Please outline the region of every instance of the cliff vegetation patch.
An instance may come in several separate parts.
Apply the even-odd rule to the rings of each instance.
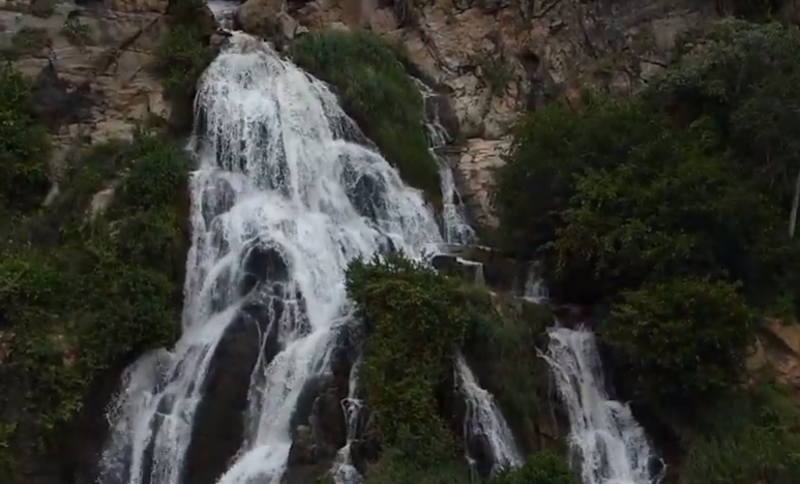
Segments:
[[[420,93],[402,64],[401,54],[376,35],[366,31],[350,32],[330,30],[303,35],[292,44],[292,58],[299,66],[335,87],[345,111],[354,118],[367,136],[374,141],[385,158],[397,168],[406,183],[423,191],[429,201],[437,208],[441,206],[440,180],[438,164],[429,151],[424,121],[423,101]]]
[[[191,161],[179,145],[159,134],[142,129],[131,141],[113,141],[88,148],[79,161],[74,164],[62,186],[65,192],[50,207],[40,207],[47,190],[47,135],[36,119],[30,103],[30,85],[12,67],[6,67],[0,80],[3,105],[0,115],[10,119],[2,125],[0,202],[11,223],[2,225],[0,236],[0,385],[4,390],[0,398],[0,482],[21,483],[31,456],[46,455],[71,432],[73,421],[84,412],[103,412],[102,408],[87,408],[93,390],[105,378],[117,379],[120,369],[147,349],[172,345],[178,334],[185,260],[188,243],[188,194],[186,184]],[[99,205],[95,194],[102,189],[110,197],[106,207]]]
[[[503,410],[514,419],[514,427],[519,421],[523,433],[532,432],[537,410],[536,388],[533,379],[535,351],[533,334],[542,329],[536,324],[544,324],[545,317],[523,318],[506,323],[485,290],[467,285],[457,279],[445,276],[395,253],[387,258],[352,262],[347,273],[348,293],[355,304],[358,317],[364,322],[366,336],[361,374],[367,402],[374,413],[383,453],[379,461],[367,473],[368,482],[397,484],[421,482],[433,484],[443,483],[471,482],[470,473],[464,461],[463,426],[448,400],[448,392],[454,392],[453,370],[456,351],[461,351],[478,366],[489,366],[481,373],[488,382],[492,378]],[[537,449],[523,468],[498,474],[492,481],[497,483],[576,482],[564,459],[546,450]],[[485,359],[495,357],[498,361],[490,363]]]
[[[519,257],[542,259],[547,284],[556,300],[593,307],[598,328],[624,398],[631,398],[640,413],[671,428],[671,437],[655,437],[676,442],[686,460],[682,482],[784,482],[795,469],[799,443],[789,437],[796,422],[796,410],[785,404],[778,383],[765,390],[763,379],[749,376],[744,365],[766,315],[796,321],[800,300],[797,294],[800,250],[795,232],[800,201],[800,146],[793,130],[800,112],[800,36],[794,28],[729,19],[720,22],[707,32],[695,32],[681,40],[674,63],[639,96],[621,101],[588,95],[578,110],[555,104],[527,114],[517,127],[514,153],[498,173],[494,201],[501,221],[499,235],[505,250]],[[727,420],[747,422],[722,431],[704,424],[723,406],[735,401]],[[753,451],[752,459],[741,454]]]

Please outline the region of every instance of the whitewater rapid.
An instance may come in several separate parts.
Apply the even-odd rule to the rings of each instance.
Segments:
[[[643,429],[635,419],[627,405],[609,398],[605,389],[601,363],[594,333],[586,328],[571,329],[555,326],[548,330],[550,341],[545,358],[553,371],[558,392],[569,416],[570,428],[569,441],[573,466],[578,470],[583,484],[654,484],[660,481],[663,474],[663,464],[654,453]]]
[[[396,172],[378,153],[350,141],[356,129],[325,85],[279,57],[265,43],[236,32],[200,80],[195,109],[197,118],[191,147],[200,166],[191,176],[193,242],[188,256],[182,336],[172,352],[158,351],[144,356],[124,373],[123,388],[111,411],[113,439],[103,456],[103,481],[133,484],[182,484],[182,470],[204,384],[221,339],[246,304],[261,304],[268,308],[268,320],[260,321],[262,353],[252,371],[244,443],[220,484],[278,483],[283,475],[291,443],[289,422],[302,386],[313,376],[326,371],[337,327],[350,321],[344,281],[345,268],[352,258],[401,249],[413,258],[443,242],[433,216],[419,192],[404,185]],[[269,338],[277,341],[277,354],[270,358],[266,351]]]

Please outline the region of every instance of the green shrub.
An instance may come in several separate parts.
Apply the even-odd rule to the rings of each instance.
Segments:
[[[745,359],[757,327],[757,320],[753,311],[748,308],[732,284],[696,278],[684,278],[665,282],[648,284],[639,289],[623,293],[621,301],[613,305],[610,314],[602,323],[601,337],[621,358],[627,374],[633,381],[643,400],[650,402],[696,402],[703,398],[716,395],[738,383],[743,373]]]
[[[176,0],[170,2],[168,30],[160,39],[155,51],[155,69],[162,79],[165,95],[172,102],[173,116],[178,131],[190,129],[193,118],[192,107],[198,81],[202,74],[215,57],[216,52],[210,45],[210,37],[214,30],[213,20],[209,17],[206,4],[201,0]]]
[[[366,477],[366,484],[467,484],[471,482],[469,470],[466,465],[455,457],[438,462],[435,466],[418,465],[414,462],[407,459],[401,454],[390,450],[383,455],[379,462],[369,468]]]
[[[384,261],[376,259],[369,263],[355,261],[348,267],[347,276],[348,293],[366,327],[366,339],[362,372],[366,398],[377,415],[379,432],[384,446],[395,449],[411,460],[420,464],[436,465],[442,458],[454,455],[455,449],[454,440],[446,423],[438,413],[437,390],[452,368],[452,353],[466,337],[472,319],[470,302],[457,280],[445,277],[399,255],[391,255]]]
[[[161,137],[139,131],[132,141],[114,141],[88,150],[79,170],[68,177],[64,199],[69,208],[54,207],[62,213],[61,240],[57,247],[38,248],[34,243],[0,243],[0,317],[11,329],[13,336],[4,385],[11,382],[24,400],[24,411],[17,422],[26,430],[26,441],[18,442],[14,452],[28,452],[31,434],[46,444],[83,406],[91,384],[111,369],[118,368],[148,349],[172,345],[179,333],[183,273],[188,242],[184,220],[187,216],[186,195],[189,164],[188,156],[175,144]],[[111,206],[89,225],[80,207],[86,207],[95,191],[119,176]]]
[[[392,48],[376,35],[367,31],[349,32],[330,30],[308,34],[298,38],[292,46],[292,58],[300,66],[336,88],[345,111],[356,120],[368,137],[374,141],[385,158],[398,169],[399,173],[408,184],[424,191],[428,200],[438,209],[441,205],[440,181],[438,164],[429,151],[424,123],[424,115],[422,99],[418,89],[404,68],[397,50]]]
[[[720,149],[731,149],[737,162],[746,168],[752,176],[763,183],[766,193],[778,201],[788,216],[796,177],[800,169],[800,142],[792,129],[800,120],[800,34],[796,29],[776,23],[757,24],[739,20],[727,19],[717,23],[711,31],[686,37],[679,45],[674,63],[659,82],[654,82],[645,94],[646,99],[657,109],[666,109],[686,124],[702,117],[712,119],[720,136]]]
[[[490,480],[491,484],[580,484],[579,478],[569,467],[563,457],[557,455],[547,451],[542,451],[531,455],[521,468],[514,470],[505,471]]]
[[[555,243],[557,278],[578,292],[583,284],[586,289],[606,296],[621,289],[636,288],[644,282],[692,274],[705,274],[747,284],[755,301],[762,297],[773,298],[777,283],[775,265],[786,251],[786,235],[780,228],[780,215],[754,185],[738,172],[727,157],[703,155],[702,148],[693,147],[692,132],[682,140],[668,132],[662,138],[670,141],[664,145],[638,146],[615,166],[602,170],[590,170],[576,177],[576,193],[570,201],[570,206],[562,215],[564,225],[558,229]]]
[[[41,203],[49,188],[48,168],[49,142],[46,131],[36,120],[31,97],[31,85],[13,66],[7,64],[0,67],[0,208],[4,207],[14,210],[27,210]]]
[[[537,354],[537,345],[546,345],[546,328],[553,324],[553,314],[544,306],[499,295],[493,304],[485,290],[475,288],[471,295],[482,310],[474,313],[474,324],[464,347],[464,353],[481,385],[494,396],[505,418],[523,449],[533,449],[538,447],[539,424],[545,416],[546,408],[540,398],[543,387],[546,392],[548,371],[547,364]],[[491,306],[500,307],[502,314],[494,310]]]
[[[782,484],[796,484],[800,473],[800,411],[794,398],[778,385],[762,384],[752,390],[728,398],[709,410],[697,434],[690,440],[686,456],[681,468],[679,484],[747,484],[755,482]]]
[[[441,461],[434,468],[424,468],[408,461],[398,454],[390,451],[374,466],[368,470],[366,484],[468,484],[477,481],[475,477],[471,475],[464,465],[454,460]],[[521,468],[515,469],[505,469],[485,482],[489,484],[580,484],[578,477],[569,467],[563,458],[547,451],[533,453]]]
[[[635,152],[640,159],[652,153],[670,157],[674,149],[663,119],[654,115],[637,102],[617,102],[593,98],[577,113],[561,105],[553,104],[531,113],[522,119],[516,128],[512,155],[496,174],[496,183],[491,195],[499,217],[502,243],[505,249],[521,257],[530,257],[545,244],[554,240],[557,229],[563,224],[563,215],[576,191],[577,176],[589,169],[600,169],[616,165]]]

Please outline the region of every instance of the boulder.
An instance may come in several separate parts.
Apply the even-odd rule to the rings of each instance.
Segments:
[[[246,0],[239,8],[236,14],[236,23],[243,31],[255,35],[270,38],[280,33],[280,27],[281,27],[279,15],[285,8],[285,0]]]

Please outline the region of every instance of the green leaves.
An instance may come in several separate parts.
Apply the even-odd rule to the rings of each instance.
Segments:
[[[369,263],[355,261],[347,268],[347,292],[356,306],[357,314],[365,323],[367,332],[362,369],[367,399],[376,412],[384,445],[397,449],[406,458],[423,465],[435,465],[440,459],[452,456],[455,449],[454,440],[445,422],[438,413],[437,390],[451,369],[452,352],[465,339],[471,320],[457,280],[447,278],[400,255],[390,255],[384,260],[376,258]]]
[[[49,142],[46,131],[36,120],[31,97],[29,82],[12,66],[6,63],[0,67],[0,209],[6,207],[16,210],[29,210],[42,202],[49,188],[48,173]]]
[[[123,365],[150,348],[171,346],[178,336],[184,266],[188,241],[185,231],[188,206],[187,187],[190,158],[177,144],[141,130],[132,141],[113,141],[89,148],[80,163],[67,175],[66,192],[52,208],[60,225],[60,239],[54,246],[40,247],[23,232],[0,239],[0,320],[13,336],[1,381],[21,397],[25,408],[18,421],[25,431],[45,442],[80,412],[92,382],[109,370]],[[92,222],[87,221],[86,209],[94,193],[113,183],[115,190],[110,206]],[[18,213],[19,225],[30,225],[39,215],[24,216]]]
[[[748,348],[757,324],[756,314],[745,305],[734,284],[690,277],[645,285],[641,288],[623,293],[621,301],[613,306],[602,327],[601,336],[624,360],[634,375],[636,387],[645,397],[669,400],[707,397],[738,383]]]
[[[428,150],[424,119],[423,101],[418,90],[402,64],[402,54],[373,33],[366,31],[348,32],[330,30],[303,35],[292,44],[292,59],[300,66],[316,76],[333,85],[337,90],[345,111],[356,120],[366,135],[375,142],[385,158],[398,169],[399,173],[408,184],[424,191],[427,198],[435,207],[440,207],[441,201],[439,170],[437,163]]]
[[[544,259],[544,275],[552,296],[567,302],[600,306],[599,319],[608,311],[606,342],[626,364],[642,399],[699,399],[738,382],[745,353],[757,327],[745,315],[751,310],[786,312],[798,303],[797,278],[800,246],[788,237],[787,225],[800,163],[800,145],[792,129],[800,120],[800,34],[781,25],[725,20],[704,35],[683,39],[675,62],[661,78],[635,99],[613,101],[591,98],[577,112],[556,104],[529,114],[519,123],[514,150],[506,165],[498,171],[494,197],[505,249],[519,256]]]

